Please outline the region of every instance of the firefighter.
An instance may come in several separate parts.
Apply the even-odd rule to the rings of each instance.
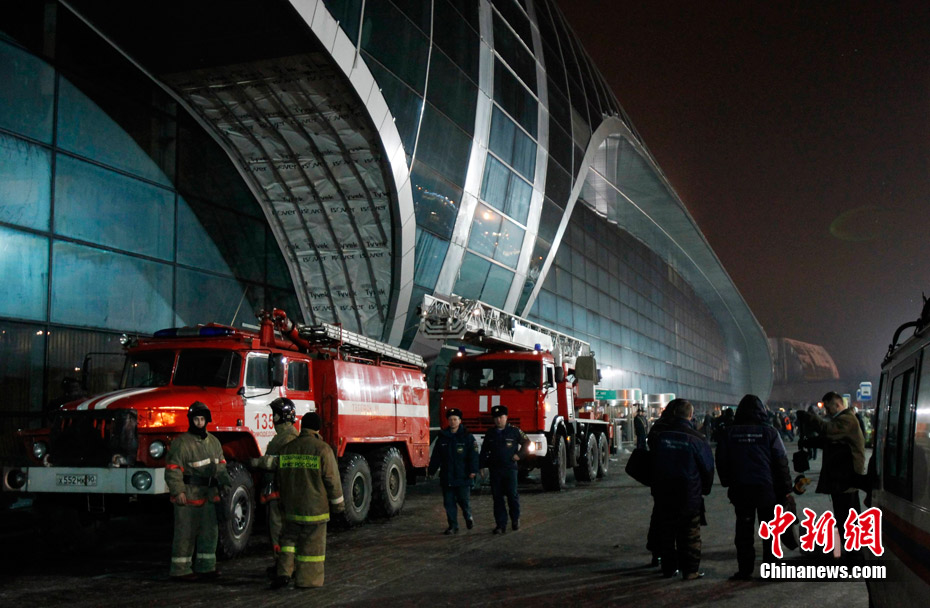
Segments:
[[[296,418],[296,406],[290,399],[281,397],[272,401],[269,405],[273,413],[273,422],[276,435],[270,442],[263,457],[249,459],[250,468],[264,470],[263,485],[260,502],[266,505],[268,513],[269,534],[274,556],[280,551],[280,537],[284,522],[284,515],[280,500],[280,496],[274,483],[274,472],[277,467],[277,459],[283,447],[298,437],[299,432],[295,426]],[[271,577],[276,576],[276,566],[270,566],[267,573]]]
[[[486,431],[480,454],[480,465],[489,469],[494,508],[494,514],[496,526],[493,530],[494,534],[506,534],[508,508],[513,531],[519,530],[520,508],[518,490],[518,461],[527,453],[529,442],[528,437],[518,428],[507,423],[508,410],[505,405],[492,406],[492,414],[495,426]],[[505,508],[505,497],[507,504]]]
[[[331,512],[344,512],[345,508],[341,483],[335,457],[331,448],[320,436],[322,421],[317,412],[309,412],[302,417],[300,435],[284,447],[278,458],[276,479],[285,513],[285,522],[281,537],[281,548],[277,558],[277,574],[270,587],[274,589],[286,586],[293,576],[297,589],[323,586],[327,523]]]
[[[448,524],[444,534],[458,534],[457,510],[461,507],[466,526],[470,530],[474,524],[470,507],[470,490],[478,470],[478,447],[474,436],[461,424],[462,412],[456,408],[450,408],[446,413],[448,427],[440,432],[432,453],[427,473],[431,476],[440,470],[440,478]]]
[[[174,535],[170,573],[174,580],[185,581],[216,578],[220,575],[216,568],[216,550],[218,538],[217,512],[214,504],[220,501],[220,487],[229,487],[231,483],[220,442],[215,436],[207,432],[207,426],[212,420],[211,412],[204,403],[196,401],[188,409],[189,430],[173,440],[167,454],[165,478],[174,508]]]

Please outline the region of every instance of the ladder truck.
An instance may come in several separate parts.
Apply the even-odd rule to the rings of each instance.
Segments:
[[[447,299],[426,295],[421,307],[420,332],[423,337],[438,340],[453,340],[487,349],[484,354],[466,354],[464,345],[451,361],[441,400],[442,411],[455,407],[463,411],[463,421],[480,442],[486,429],[493,425],[490,409],[497,404],[508,407],[508,421],[524,430],[531,442],[528,458],[521,460],[521,473],[540,468],[542,485],[546,490],[559,491],[565,487],[567,469],[572,466],[577,480],[592,481],[607,474],[613,428],[607,412],[594,400],[594,387],[598,379],[595,359],[588,343],[477,301],[452,296]]]
[[[254,487],[258,480],[242,464],[262,454],[275,433],[269,402],[281,396],[292,399],[299,415],[318,410],[324,422],[321,434],[337,455],[346,503],[346,519],[351,525],[363,522],[371,510],[386,517],[398,514],[404,504],[407,481],[428,466],[429,450],[428,390],[421,356],[329,324],[303,325],[292,322],[282,310],[260,311],[257,331],[215,324],[159,330],[153,337],[124,338],[125,362],[119,390],[62,405],[54,414],[49,428],[18,432],[27,459],[24,464],[3,467],[3,490],[31,494],[39,500],[100,515],[123,511],[129,503],[168,492],[164,478],[166,453],[173,439],[188,430],[187,409],[194,400],[209,406],[213,421],[209,429],[221,442],[234,486],[220,498],[225,517],[220,530],[220,552],[228,558],[244,551],[253,525],[255,508]]]

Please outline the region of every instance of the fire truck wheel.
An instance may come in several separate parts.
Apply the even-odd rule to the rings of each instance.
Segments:
[[[351,526],[363,523],[367,517],[372,500],[372,479],[369,465],[365,458],[358,453],[346,452],[340,460],[339,466],[345,500],[345,522]]]
[[[252,477],[242,464],[233,462],[226,466],[233,483],[230,487],[221,492],[218,508],[220,512],[218,548],[220,556],[227,559],[238,556],[245,550],[254,524],[255,514],[254,486]]]
[[[574,469],[576,479],[583,481],[592,481],[596,478],[598,469],[598,447],[597,438],[594,434],[589,432],[586,437],[584,447],[584,451],[579,460],[578,465]]]
[[[549,458],[543,466],[541,473],[542,484],[545,490],[550,491],[560,491],[565,488],[567,468],[567,456],[565,440],[563,435],[559,434],[553,446],[553,457]]]
[[[604,433],[599,435],[598,442],[599,458],[598,462],[597,477],[600,478],[604,478],[608,472],[610,453],[609,445],[606,433]]]
[[[406,471],[403,458],[399,450],[395,446],[374,452],[371,456],[373,491],[372,508],[379,516],[392,517],[398,514],[404,505],[406,489]]]

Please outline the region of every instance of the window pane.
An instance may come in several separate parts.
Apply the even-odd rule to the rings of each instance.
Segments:
[[[475,29],[467,25],[461,14],[457,11],[445,0],[436,0],[434,3],[433,40],[468,76],[472,81],[477,82],[478,78],[479,52],[479,39]],[[471,0],[456,0],[458,10],[466,12],[466,18],[477,24],[477,4]]]
[[[126,131],[74,86],[62,78],[59,87],[59,117],[57,142],[60,147],[164,185],[171,185],[171,182],[158,166]]]
[[[55,231],[60,234],[150,256],[171,259],[173,255],[174,239],[174,196],[171,192],[59,154],[56,171],[55,212]]]
[[[462,190],[446,181],[438,174],[419,162],[415,162],[411,174],[412,190],[417,224],[445,238],[450,238],[455,224],[462,195]]]
[[[532,137],[537,138],[537,101],[530,93],[498,59],[494,67],[494,100],[528,132]]]
[[[0,316],[15,317],[25,319],[45,320],[46,314],[48,267],[48,239],[0,226],[0,277],[4,278],[3,295],[0,299]]]
[[[45,336],[42,326],[0,321],[0,390],[4,396],[0,405],[0,412],[27,409],[40,412],[44,405],[43,389],[41,380],[45,354]],[[27,428],[29,420],[23,419],[6,420],[7,437],[0,437],[0,447],[8,447],[4,454],[12,454],[13,428]],[[38,420],[34,420],[33,424],[38,425]]]
[[[430,61],[430,82],[427,94],[427,99],[465,131],[470,135],[473,135],[477,101],[477,86],[441,51],[435,48]]]
[[[46,150],[16,138],[0,135],[0,221],[16,224],[45,231],[49,229],[49,215],[51,178],[50,155]]]
[[[512,268],[516,267],[522,247],[525,231],[514,223],[503,218],[502,220],[497,239],[497,246],[494,255],[494,259]]]
[[[532,196],[532,187],[520,178],[512,173],[504,207],[504,212],[524,224],[526,223]]]
[[[448,248],[449,242],[417,228],[417,235],[414,274],[414,283],[431,290],[435,287]]]
[[[511,177],[511,173],[508,168],[495,158],[487,155],[481,194],[481,198],[496,208],[502,210],[504,209],[509,184]]]
[[[471,253],[466,253],[460,270],[458,279],[453,290],[455,294],[468,298],[480,298],[483,287],[491,265],[489,261]]]
[[[250,285],[243,301],[244,287],[235,279],[220,277],[187,269],[177,268],[177,323],[184,326],[212,322],[230,324],[234,318],[239,322],[244,321],[252,322],[254,311],[260,309],[265,298],[262,289]]]
[[[28,136],[46,143],[51,143],[54,81],[54,73],[51,67],[36,57],[0,41],[0,88],[0,127]]]
[[[415,27],[411,21],[388,2],[367,2],[365,8],[362,32],[362,48],[373,56],[390,71],[413,88],[418,94],[422,95],[425,81],[428,52],[428,42],[426,36]]]
[[[536,87],[536,66],[535,59],[498,15],[494,13],[494,22],[493,26],[494,36],[494,50],[503,58],[526,85],[533,91]]]
[[[500,214],[494,212],[489,208],[483,205],[479,205],[474,216],[474,222],[468,243],[469,249],[488,257],[493,257],[498,244],[498,240],[501,223],[501,218]]]
[[[56,241],[53,248],[53,277],[51,322],[138,332],[152,332],[172,325],[172,274],[170,266],[98,249]]]
[[[292,361],[288,363],[287,374],[287,388],[291,390],[304,391],[308,391],[310,387],[309,378],[309,368],[307,363],[302,361]]]
[[[409,157],[413,152],[420,116],[423,106],[423,99],[408,86],[369,57],[368,64],[377,84],[381,89],[401,137],[406,152]]]
[[[417,148],[417,160],[421,160],[457,186],[463,186],[472,142],[472,138],[454,124],[427,104],[425,111]]]
[[[491,265],[484,288],[481,295],[481,300],[493,306],[500,308],[504,307],[509,290],[513,280],[514,273],[496,265]]]

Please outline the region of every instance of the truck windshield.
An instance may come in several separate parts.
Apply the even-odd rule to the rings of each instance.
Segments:
[[[453,361],[449,377],[448,389],[512,388],[525,389],[539,389],[541,380],[541,363],[533,361],[498,360],[500,361],[474,361],[459,363]]]
[[[135,353],[128,356],[124,370],[121,386],[125,388],[166,386],[169,382],[174,361],[175,351],[148,351],[150,352]]]
[[[192,350],[183,350],[179,355],[173,385],[178,386],[194,386],[228,388],[238,387],[242,362],[242,358],[239,353],[227,350]]]

